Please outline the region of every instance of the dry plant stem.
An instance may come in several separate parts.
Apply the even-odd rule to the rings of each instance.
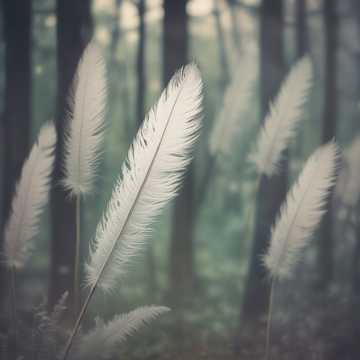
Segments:
[[[75,255],[74,278],[74,313],[75,317],[78,315],[80,307],[80,282],[79,278],[80,268],[80,248],[81,230],[80,226],[81,218],[81,200],[80,195],[76,195],[76,244]]]
[[[265,355],[265,360],[270,360],[270,350],[271,332],[272,314],[274,297],[275,287],[275,280],[271,280],[271,285],[270,290],[269,301],[268,314],[267,321],[266,336]]]
[[[244,240],[248,240],[249,235],[250,237],[251,222],[253,213],[255,210],[256,199],[254,198],[254,201],[250,203],[250,204],[247,208],[245,218],[245,219]],[[258,175],[254,189],[254,197],[255,197],[258,191],[259,191],[260,185],[261,175]]]
[[[66,360],[69,354],[72,345],[76,335],[80,327],[80,325],[83,319],[88,307],[90,303],[90,301],[95,291],[97,285],[93,285],[90,289],[90,290],[86,298],[79,314],[75,323],[71,334],[66,344],[64,352],[62,357],[61,358],[62,360]]]
[[[10,269],[10,275],[11,281],[10,279],[11,305],[12,321],[14,336],[14,357],[16,360],[17,356],[18,332],[17,325],[17,311],[16,290],[16,272],[14,267],[12,266]]]

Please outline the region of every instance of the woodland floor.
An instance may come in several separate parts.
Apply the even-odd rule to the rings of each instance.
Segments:
[[[312,297],[311,301],[306,301],[306,294],[289,313],[283,311],[275,314],[272,329],[271,352],[271,360],[360,360],[360,307],[359,300],[342,298],[335,294],[325,298],[321,297],[317,298]],[[163,334],[160,342],[152,349],[153,343],[136,350],[131,346],[122,358],[133,360],[197,360],[201,359],[212,360],[264,360],[265,324],[263,323],[255,329],[243,331],[243,335],[237,337],[233,334],[227,334],[222,337],[209,335],[203,338],[189,329],[184,331],[181,338],[190,339],[188,344],[183,344],[182,348],[175,349],[173,344],[178,344],[180,339],[169,335],[170,331]]]

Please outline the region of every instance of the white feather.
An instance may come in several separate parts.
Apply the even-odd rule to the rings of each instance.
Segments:
[[[238,63],[236,68],[234,77],[226,89],[222,106],[218,115],[215,120],[209,143],[210,152],[213,156],[219,154],[228,154],[230,151],[233,144],[234,140],[239,133],[242,125],[241,122],[242,116],[248,105],[252,94],[252,88],[255,76],[255,72],[251,70],[249,60]]]
[[[72,90],[69,99],[69,121],[65,145],[65,178],[63,181],[64,187],[73,195],[77,195],[89,193],[92,188],[103,141],[105,123],[104,118],[107,90],[105,64],[99,49],[94,44],[90,43],[85,50],[77,69]]]
[[[86,267],[86,281],[89,286],[98,286],[106,290],[113,289],[119,276],[123,274],[129,261],[142,249],[145,239],[150,232],[150,225],[159,214],[162,208],[177,194],[185,168],[190,162],[193,145],[198,136],[201,123],[202,91],[202,82],[200,74],[195,65],[189,65],[174,75],[168,86],[161,96],[157,104],[149,113],[129,150],[127,159],[122,168],[121,174],[116,184],[106,212],[97,229],[95,239],[90,252],[90,259]]]
[[[87,334],[82,336],[74,353],[74,359],[84,359],[88,360],[93,359],[109,359],[118,350],[118,346],[130,336],[137,332],[142,327],[146,325],[159,316],[169,311],[170,309],[166,307],[156,306],[145,306],[134,310],[126,314],[119,315],[107,323],[105,323],[98,319],[94,329]]]
[[[286,201],[282,206],[280,210],[280,214],[272,230],[270,245],[267,253],[264,258],[264,263],[272,278],[279,279],[290,277],[294,267],[299,260],[302,250],[308,243],[320,222],[322,217],[325,212],[325,206],[331,189],[335,182],[336,171],[338,163],[339,151],[336,143],[333,141],[318,148],[308,160],[298,180],[287,195]]]
[[[19,181],[16,187],[9,219],[5,227],[5,246],[4,250],[7,266],[19,269],[23,267],[33,246],[32,240],[37,234],[39,230],[39,226],[40,216],[47,202],[50,185],[50,177],[53,169],[54,157],[54,150],[56,142],[56,133],[53,124],[46,124],[41,129],[38,137],[38,141],[33,146],[29,156],[24,163]]]
[[[259,174],[264,174],[270,177],[279,171],[279,164],[284,151],[288,146],[290,141],[295,137],[295,133],[299,123],[302,119],[302,109],[304,104],[307,99],[312,82],[312,67],[309,57],[305,57],[295,64],[281,87],[280,91],[273,105],[270,103],[270,111],[265,119],[264,124],[259,134],[255,152],[249,157],[255,165]]]

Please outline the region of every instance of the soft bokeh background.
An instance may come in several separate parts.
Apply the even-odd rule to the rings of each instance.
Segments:
[[[193,223],[185,223],[193,235],[191,245],[178,258],[186,262],[176,267],[171,252],[175,237],[174,231],[173,205],[166,208],[155,227],[148,249],[135,262],[128,276],[111,296],[98,295],[90,310],[108,319],[115,313],[146,304],[161,304],[173,307],[173,311],[125,344],[122,350],[128,359],[174,359],[227,358],[260,359],[263,347],[264,326],[255,326],[255,331],[243,318],[245,293],[254,235],[254,223],[250,224],[251,234],[245,232],[246,212],[255,207],[254,170],[247,160],[263,118],[261,89],[266,86],[266,77],[259,74],[268,71],[268,80],[272,81],[272,71],[281,72],[281,79],[303,52],[310,54],[315,74],[314,84],[297,137],[287,155],[289,159],[289,184],[295,179],[305,160],[324,139],[324,129],[329,129],[327,110],[335,124],[334,135],[346,155],[345,162],[344,187],[334,199],[330,233],[332,241],[325,242],[332,272],[327,280],[320,276],[318,252],[322,252],[318,233],[307,251],[294,279],[281,286],[276,298],[274,328],[274,348],[277,358],[301,359],[355,359],[360,355],[356,339],[360,339],[358,307],[360,261],[359,217],[358,206],[344,207],[341,200],[350,182],[355,183],[354,198],[359,177],[360,154],[351,146],[359,131],[360,65],[360,15],[357,0],[332,1],[324,0],[263,0],[275,8],[283,6],[281,18],[267,5],[268,16],[283,25],[280,33],[283,49],[282,54],[276,54],[276,47],[271,41],[266,48],[261,40],[261,2],[253,0],[188,0],[186,8],[187,28],[181,35],[188,38],[188,61],[195,60],[201,70],[205,84],[204,127],[196,153],[193,169],[194,181],[193,210]],[[89,38],[91,33],[103,52],[108,66],[109,94],[105,146],[96,188],[83,202],[82,217],[82,238],[83,258],[87,257],[88,243],[92,237],[137,127],[139,110],[139,59],[140,29],[139,2],[127,0],[93,0],[83,43]],[[29,134],[24,134],[24,129],[16,125],[11,134],[6,133],[6,101],[17,101],[6,96],[9,66],[6,62],[6,19],[1,17],[0,40],[0,111],[2,122],[1,134],[2,198],[4,203],[6,158],[10,152],[4,138],[11,136],[16,148],[25,136],[33,141],[41,125],[58,114],[57,58],[68,56],[66,48],[63,53],[56,53],[57,12],[55,0],[33,0],[31,7],[32,22],[30,30],[31,75],[28,92],[20,98],[19,107],[25,96],[31,104],[29,116],[14,124],[29,123]],[[241,126],[229,154],[221,155],[212,172],[207,172],[210,157],[208,148],[210,134],[222,108],[224,93],[243,59],[247,59],[243,72],[255,73],[252,96],[245,112],[239,115]],[[147,0],[144,13],[145,35],[141,61],[145,63],[143,83],[145,110],[149,109],[159,96],[164,84],[164,52],[172,50],[176,56],[177,43],[163,50],[163,0]],[[36,250],[26,271],[20,274],[20,284],[23,297],[20,305],[24,312],[43,300],[55,285],[50,275],[51,259],[52,224],[68,227],[67,218],[52,216],[49,210],[44,217]],[[80,5],[86,7],[87,1],[74,0],[67,10],[77,12]],[[263,64],[276,58],[280,60],[275,70]],[[255,310],[254,319],[264,325],[263,312]],[[19,25],[22,15],[8,20],[15,29]],[[185,278],[172,275],[174,271],[182,272],[185,265]],[[71,37],[72,28],[69,20],[69,27],[61,27]],[[205,190],[202,202],[197,201],[197,193]],[[305,13],[299,12],[299,3],[306,4]],[[26,50],[20,41],[17,56]],[[325,12],[326,5],[334,8],[334,13]],[[329,56],[333,56],[334,64],[329,66]],[[305,39],[303,49],[300,43],[302,34]],[[16,86],[22,89],[20,69],[20,79]],[[267,188],[269,194],[277,190]],[[63,239],[63,247],[70,239]]]

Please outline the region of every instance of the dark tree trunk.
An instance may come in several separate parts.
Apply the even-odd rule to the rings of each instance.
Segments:
[[[52,306],[65,291],[72,289],[72,285],[74,270],[75,242],[75,202],[69,199],[67,195],[58,183],[63,177],[64,131],[66,119],[67,98],[78,61],[86,44],[90,40],[92,33],[91,8],[91,0],[57,0],[56,6],[57,20],[57,98],[56,125],[58,136],[58,145],[56,151],[56,158],[54,174],[54,185],[52,193],[52,233],[51,256],[51,267],[49,297],[49,305]],[[69,303],[73,303],[71,298]]]
[[[225,45],[225,39],[224,32],[221,20],[221,16],[217,0],[214,0],[214,9],[213,11],[216,29],[217,37],[217,45],[219,49],[219,61],[221,69],[222,74],[220,84],[220,89],[223,93],[225,87],[229,80],[229,64],[226,52]]]
[[[296,53],[295,55],[297,60],[298,60],[307,54],[309,50],[308,34],[307,17],[306,12],[307,0],[296,0],[295,5],[295,12],[296,26],[295,35]],[[306,131],[299,131],[298,135],[298,139],[294,147],[294,152],[292,155],[300,160],[303,160],[304,147],[305,141]]]
[[[138,13],[139,19],[139,36],[137,58],[137,97],[136,110],[137,128],[141,125],[144,118],[146,97],[146,60],[145,56],[146,46],[146,40],[145,17],[145,6],[146,8],[145,0],[139,0],[137,4]]]
[[[273,222],[282,202],[285,198],[287,187],[287,163],[285,160],[282,165],[282,173],[271,178],[263,177],[260,182],[260,185],[256,200],[257,204],[253,245],[248,271],[248,275],[242,310],[242,320],[246,322],[246,325],[258,325],[257,321],[266,313],[267,309],[269,294],[269,285],[266,279],[266,273],[260,259],[267,248]],[[269,109],[269,103],[277,93],[284,75],[285,70],[283,44],[283,4],[282,0],[262,0],[261,6],[260,33],[260,49],[261,55],[260,66],[261,88],[260,92],[261,104],[261,114],[263,120]]]
[[[177,301],[184,301],[184,295],[189,293],[193,286],[194,274],[193,244],[194,194],[194,183],[193,168],[191,167],[186,174],[181,192],[175,201],[172,223],[171,241],[170,248],[170,291],[172,298]],[[169,0],[164,0],[164,32],[163,49],[164,83],[167,83],[176,70],[180,67],[186,64],[188,56],[188,43],[187,24],[188,20],[186,10],[186,0],[177,1]]]
[[[111,58],[112,61],[115,62],[116,54],[120,37],[120,30],[119,25],[120,15],[120,11],[121,5],[123,0],[114,0],[115,14],[113,22],[113,26],[111,34],[110,50]]]
[[[296,54],[297,58],[303,57],[308,51],[308,29],[306,21],[306,0],[296,0],[295,7],[296,5]]]
[[[323,114],[323,127],[322,142],[325,143],[334,138],[336,131],[337,102],[336,91],[336,62],[338,21],[336,11],[336,0],[324,0],[325,43],[325,94]],[[318,249],[319,281],[320,289],[326,289],[330,284],[333,278],[333,226],[333,212],[330,206],[324,217],[321,225]]]
[[[134,134],[134,127],[133,120],[131,116],[130,105],[130,98],[128,80],[128,72],[127,68],[126,61],[117,59],[117,53],[119,45],[122,39],[124,43],[121,50],[126,51],[126,47],[121,29],[121,24],[119,24],[121,17],[121,6],[124,0],[114,0],[115,9],[114,20],[111,37],[110,48],[110,55],[111,65],[113,69],[116,69],[117,73],[115,78],[119,78],[123,80],[119,83],[118,81],[110,81],[112,88],[115,91],[110,91],[111,94],[116,94],[119,87],[120,98],[122,103],[123,113],[125,117],[125,124],[124,129],[127,139],[129,143],[131,142]]]
[[[24,160],[28,154],[29,149],[31,118],[31,82],[32,78],[31,67],[31,31],[32,15],[31,11],[32,1],[12,0],[2,0],[4,27],[5,53],[5,79],[4,112],[2,117],[3,143],[3,189],[2,216],[0,230],[1,235],[2,230],[9,213],[12,198],[16,181],[18,180]],[[6,275],[2,266],[0,265],[0,282],[1,289],[5,289],[3,287]],[[2,236],[0,235],[0,249],[3,244]],[[0,292],[4,294],[5,290]]]
[[[3,221],[7,218],[9,211],[15,183],[19,176],[24,159],[28,155],[29,147],[31,119],[31,5],[31,1],[24,2],[20,0],[3,0],[5,47],[5,90],[4,113],[3,121],[5,161],[4,165],[3,216]]]
[[[230,8],[231,26],[233,42],[235,47],[237,51],[237,56],[239,56],[241,51],[241,40],[239,28],[239,20],[237,10],[238,6],[237,5],[237,1],[235,0],[227,0],[228,4]]]
[[[355,234],[355,243],[353,251],[352,260],[352,267],[351,271],[352,281],[352,289],[355,296],[360,296],[360,203],[358,203],[356,209],[356,217],[355,230],[354,228]],[[360,41],[360,2],[357,0],[353,0],[352,3],[353,9],[353,13],[355,17],[357,25],[357,40]],[[360,63],[360,53],[357,57],[358,75],[358,93],[360,89],[360,79],[359,75]]]
[[[356,296],[360,296],[360,205],[358,204],[355,210],[356,214],[355,216],[356,220],[354,225],[355,243],[353,251],[352,260],[351,277],[352,275],[352,286],[353,294]]]

